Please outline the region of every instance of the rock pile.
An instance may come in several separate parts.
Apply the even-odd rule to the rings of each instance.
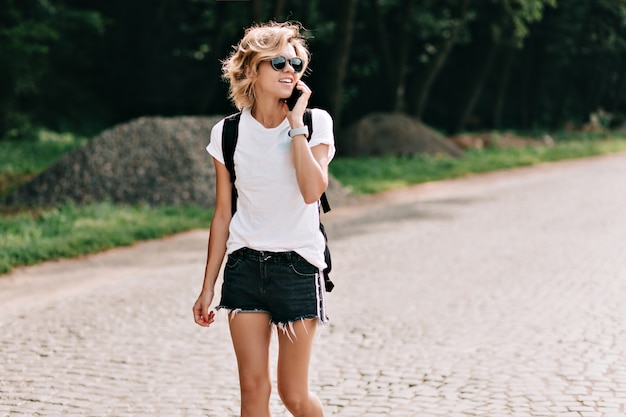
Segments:
[[[399,113],[374,113],[366,116],[354,124],[347,133],[345,144],[342,148],[343,154],[351,156],[382,155],[411,155],[424,153],[429,154],[444,154],[457,157],[463,156],[462,150],[444,136],[434,130],[423,123],[405,114]]]
[[[119,203],[137,204],[142,203],[153,205],[195,203],[205,206],[211,204],[214,185],[212,164],[204,149],[209,140],[211,128],[219,118],[197,117],[164,118],[158,117],[143,117],[125,124],[119,125],[105,131],[91,140],[84,146],[67,155],[30,182],[21,187],[9,197],[9,203],[42,206],[55,205],[68,201],[83,203],[107,200]]]
[[[107,130],[91,140],[84,146],[67,155],[37,177],[21,187],[8,197],[7,203],[31,206],[52,206],[72,201],[78,204],[101,201],[111,201],[116,203],[162,205],[192,204],[207,207],[213,206],[215,199],[215,175],[213,163],[205,148],[209,141],[211,128],[221,117],[143,117]],[[332,180],[328,193],[331,204],[342,204],[349,195],[336,180]]]

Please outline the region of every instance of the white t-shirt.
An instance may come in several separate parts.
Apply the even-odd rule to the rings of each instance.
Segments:
[[[276,128],[267,128],[253,118],[249,109],[243,109],[239,124],[238,141],[235,149],[234,162],[236,177],[235,185],[238,191],[237,211],[231,220],[227,245],[227,254],[244,247],[261,251],[295,251],[309,262],[321,269],[325,268],[324,253],[325,242],[319,228],[319,214],[318,203],[306,204],[298,187],[295,170],[292,159],[291,138],[287,135],[290,128],[287,118]],[[310,148],[323,143],[329,145],[329,161],[333,158],[335,151],[332,119],[326,111],[319,109],[312,109],[312,119],[313,133],[309,143]],[[224,121],[220,120],[213,128],[207,152],[224,165],[224,158],[222,150],[222,133]]]

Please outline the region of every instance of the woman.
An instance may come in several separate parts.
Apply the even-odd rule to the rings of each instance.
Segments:
[[[310,58],[298,24],[272,23],[250,27],[231,55],[223,63],[223,77],[229,81],[230,98],[242,112],[239,124],[237,145],[234,157],[237,197],[235,214],[231,209],[231,184],[221,145],[224,120],[218,122],[213,129],[207,150],[213,158],[216,172],[216,206],[210,229],[207,260],[202,290],[193,308],[195,323],[207,327],[214,323],[215,313],[210,308],[214,295],[214,287],[224,256],[228,253],[220,303],[217,308],[229,311],[229,327],[238,364],[241,393],[241,416],[270,417],[271,380],[269,366],[270,341],[273,328],[278,328],[277,386],[280,398],[293,416],[323,416],[322,402],[308,389],[308,371],[316,326],[326,322],[323,296],[324,238],[320,231],[318,201],[328,184],[328,165],[335,152],[331,117],[324,110],[312,109],[313,134],[309,140],[303,117],[312,90],[301,80]],[[302,93],[291,111],[285,103],[295,88]]]

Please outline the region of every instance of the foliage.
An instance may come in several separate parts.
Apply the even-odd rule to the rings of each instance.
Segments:
[[[624,121],[626,113],[626,8],[624,0],[493,0],[485,1],[461,0],[373,0],[354,2],[354,21],[348,64],[341,88],[328,88],[330,77],[339,72],[341,63],[332,53],[345,22],[339,21],[341,3],[314,0],[303,2],[292,0],[233,2],[206,0],[149,0],[89,2],[78,0],[0,0],[0,137],[25,139],[39,126],[89,135],[113,124],[144,115],[223,114],[233,111],[226,97],[226,86],[220,79],[220,61],[252,22],[289,19],[302,21],[308,32],[313,59],[306,80],[315,92],[310,105],[341,111],[340,129],[371,112],[400,110],[421,118],[425,122],[444,131],[479,128],[560,128],[566,123],[585,124],[590,113],[602,108]]]
[[[542,21],[545,6],[556,7],[556,0],[504,0],[502,1],[492,1],[495,3],[501,3],[505,12],[502,21],[497,24],[494,28],[494,36],[497,41],[509,41],[519,48],[523,47],[523,42],[530,32],[530,24]]]
[[[76,59],[80,55],[76,49],[84,40],[89,39],[88,34],[93,32],[102,33],[104,25],[98,12],[71,7],[64,1],[30,0],[21,1],[13,0],[3,0],[0,9],[0,137],[20,139],[30,136],[35,132],[32,125],[42,108],[42,101],[47,97],[47,82],[62,83],[68,75],[55,70],[55,59],[65,54],[65,58],[69,58],[72,66],[80,66],[81,61]]]

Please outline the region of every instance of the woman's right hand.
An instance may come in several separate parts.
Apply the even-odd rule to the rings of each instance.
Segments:
[[[215,312],[209,309],[214,295],[214,291],[203,290],[200,294],[193,307],[194,322],[199,325],[205,327],[209,327],[215,320]]]

